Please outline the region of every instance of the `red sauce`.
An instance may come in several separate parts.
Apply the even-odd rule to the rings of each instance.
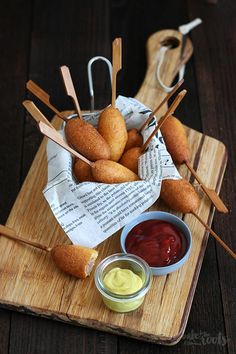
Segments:
[[[127,235],[125,245],[126,251],[141,257],[151,266],[156,267],[166,266],[175,263],[182,258],[186,251],[187,246],[187,242],[186,238],[180,230],[170,223],[162,220],[146,220],[135,226]]]

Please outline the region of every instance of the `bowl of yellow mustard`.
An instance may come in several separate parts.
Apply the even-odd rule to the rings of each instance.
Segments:
[[[118,253],[107,257],[100,262],[95,271],[95,284],[102,297],[104,303],[111,311],[123,313],[133,311],[141,306],[147,293],[150,288],[152,280],[152,273],[150,268],[146,262],[141,258],[132,254],[124,254]]]

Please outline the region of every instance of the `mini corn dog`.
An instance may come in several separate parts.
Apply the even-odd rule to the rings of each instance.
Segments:
[[[64,272],[74,276],[78,278],[84,279],[89,276],[98,255],[97,251],[93,249],[77,245],[59,245],[54,247],[51,251],[51,255],[53,260],[58,268]]]
[[[93,175],[92,176],[91,166],[82,160],[80,159],[76,159],[74,163],[73,169],[73,173],[76,179],[80,182],[86,182],[88,181],[93,182],[95,181]]]
[[[120,183],[136,181],[140,180],[140,178],[133,172],[127,168],[116,162],[108,160],[99,160],[94,163],[94,168],[90,169],[92,170],[92,174],[94,178],[97,182],[101,182],[110,184],[113,183]]]
[[[99,133],[102,135],[109,146],[111,151],[111,160],[118,161],[122,155],[128,138],[125,121],[124,118],[120,112],[115,106],[116,92],[116,80],[118,71],[122,68],[121,60],[122,54],[121,56],[122,44],[121,38],[116,38],[112,44],[112,99],[111,106],[106,108],[101,114],[99,118],[98,129]]]
[[[64,65],[60,67],[61,72],[67,95],[72,98],[79,118],[69,119],[66,123],[65,129],[65,133],[67,141],[72,147],[90,160],[95,161],[101,159],[110,159],[110,149],[108,145],[104,139],[92,125],[82,120],[82,116],[79,103],[76,94],[71,76],[70,71],[68,67]]]
[[[138,174],[138,160],[141,155],[142,155],[143,151],[142,152],[142,147],[132,147],[123,154],[120,160],[120,164],[124,166],[132,171],[137,174]]]
[[[130,149],[134,147],[138,147],[142,146],[143,142],[143,138],[140,132],[135,128],[128,130],[128,137],[126,145],[124,151],[125,152]]]
[[[50,96],[44,90],[31,80],[28,81],[26,85],[27,89],[31,92],[56,113],[59,117],[65,121],[65,132],[68,143],[77,151],[81,153],[90,160],[94,161],[98,159],[109,159],[111,154],[110,149],[108,145],[104,139],[97,131],[92,125],[82,120],[80,111],[79,104],[76,97],[73,85],[68,68],[64,66],[65,67],[60,68],[63,70],[65,82],[70,89],[68,93],[73,96],[75,101],[79,117],[78,118],[68,119],[55,108],[50,102]],[[69,80],[69,83],[66,81]]]
[[[90,160],[95,161],[101,159],[110,159],[111,155],[110,148],[105,140],[93,126],[79,118],[73,118],[68,120],[65,126],[65,133],[68,144]]]
[[[98,181],[96,182],[111,183],[119,183],[139,180],[139,177],[131,171],[119,164],[112,161],[106,160],[99,160],[94,163],[94,167],[92,167],[85,162],[79,159],[77,159],[74,166],[74,174],[76,178],[79,182],[84,182],[88,181],[93,182]]]
[[[186,134],[185,129],[181,122],[176,118],[173,116],[169,116],[166,121],[164,125],[162,126],[161,131],[163,137],[168,151],[170,154],[174,162],[178,164],[182,164],[190,160],[190,151]]]
[[[107,107],[101,114],[99,118],[98,131],[107,143],[110,149],[111,153],[110,159],[114,161],[118,161],[123,153],[128,137],[126,126],[124,118],[118,109],[113,107]]]
[[[174,210],[180,212],[184,213],[189,213],[194,212],[198,209],[200,202],[198,195],[192,186],[186,179],[183,178],[178,180],[167,179],[162,181],[160,196],[169,207]]]
[[[10,228],[0,224],[0,234],[17,242],[23,243],[31,246],[43,251],[49,252],[54,262],[59,269],[69,274],[82,279],[86,278],[90,273],[93,267],[98,254],[96,250],[86,247],[77,245],[57,245],[52,248],[30,240],[18,236],[14,230]]]

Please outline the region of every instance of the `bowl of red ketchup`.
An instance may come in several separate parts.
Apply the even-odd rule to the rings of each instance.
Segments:
[[[134,219],[123,228],[120,240],[121,248],[124,253],[130,253],[138,256],[145,260],[151,268],[153,275],[165,275],[173,272],[180,268],[188,259],[191,251],[192,243],[192,235],[186,223],[178,217],[170,213],[159,211],[151,211],[149,212],[144,212]]]

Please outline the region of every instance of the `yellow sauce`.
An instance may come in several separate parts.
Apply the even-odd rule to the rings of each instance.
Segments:
[[[117,267],[112,269],[111,269],[105,276],[103,281],[106,288],[111,292],[115,294],[122,295],[129,295],[134,293],[139,290],[142,286],[143,283],[141,278],[132,271],[128,269],[122,269]]]
[[[117,267],[110,270],[105,276],[103,280],[104,286],[112,293],[118,295],[129,295],[133,294],[142,288],[143,282],[141,278],[136,274],[132,271],[128,269],[122,269]],[[123,301],[111,300],[107,298],[103,297],[104,303],[112,310],[118,312],[128,312],[134,310],[139,307],[143,303],[144,297],[136,299],[130,300],[129,301],[124,298]]]

